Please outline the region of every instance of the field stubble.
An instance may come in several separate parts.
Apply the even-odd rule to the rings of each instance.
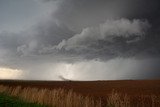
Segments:
[[[90,85],[86,85],[83,89],[83,93],[79,93],[80,90],[77,91],[73,90],[70,86],[68,89],[60,88],[37,87],[36,86],[36,85],[31,86],[15,85],[4,84],[0,85],[0,86],[0,93],[6,93],[12,96],[15,96],[27,101],[34,103],[38,103],[43,105],[47,105],[50,107],[160,107],[160,94],[158,94],[159,84],[158,85],[157,83],[158,87],[154,87],[148,88],[149,85],[145,86],[141,85],[138,85],[144,87],[145,90],[141,89],[137,86],[135,86],[139,88],[129,87],[131,91],[129,95],[126,91],[122,91],[126,89],[127,88],[120,88],[120,87],[119,83],[118,86],[114,84],[113,85],[112,91],[108,91],[106,95],[106,93],[104,93],[103,87],[99,88],[97,86],[97,90],[101,90],[102,89],[103,92],[99,92],[100,95],[99,97],[94,95],[99,95],[92,90],[90,90],[89,94],[84,93],[86,87],[87,92],[89,92],[89,91],[86,86],[90,87],[94,87]],[[134,89],[137,94],[133,93]],[[156,92],[152,90],[156,90],[158,92]],[[94,89],[96,89],[95,86]],[[109,89],[109,84],[108,87]],[[129,86],[124,86],[127,87]]]

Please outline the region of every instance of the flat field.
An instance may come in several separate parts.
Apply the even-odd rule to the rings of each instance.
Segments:
[[[118,93],[118,95],[122,95],[124,98],[126,94],[128,99],[129,97],[130,101],[130,105],[133,105],[139,107],[143,104],[145,107],[150,106],[156,107],[160,107],[160,80],[126,80],[106,81],[29,81],[11,80],[1,80],[0,83],[0,85],[12,87],[16,87],[19,86],[22,88],[28,88],[26,87],[41,89],[45,89],[54,90],[58,89],[71,90],[74,92],[83,96],[89,96],[96,99],[101,99],[103,104],[108,97],[109,96],[111,97],[110,100],[116,100],[117,98],[117,96],[113,93]],[[115,101],[111,101],[111,103],[118,103]],[[136,103],[138,102],[143,102],[140,104]]]
[[[71,89],[75,92],[77,92],[84,95],[90,95],[100,97],[106,96],[106,95],[111,93],[114,89],[115,90],[118,92],[124,93],[132,96],[141,95],[159,94],[160,96],[160,80],[126,80],[108,81],[28,81],[10,80],[2,80],[4,81],[0,81],[0,85],[16,86],[29,87],[43,88],[54,89],[62,88],[67,89]]]

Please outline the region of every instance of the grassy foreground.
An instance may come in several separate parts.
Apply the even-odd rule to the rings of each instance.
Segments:
[[[11,96],[5,93],[0,93],[0,107],[47,107],[40,104],[32,103],[30,103],[25,101],[17,97]]]
[[[135,97],[134,100],[129,96],[126,94],[122,94],[115,91],[113,91],[108,95],[106,95],[106,98],[101,99],[103,98],[96,99],[90,96],[84,96],[76,93],[71,90],[59,89],[48,89],[25,87],[26,88],[19,86],[13,87],[8,86],[0,85],[0,92],[3,93],[5,92],[6,93],[9,95],[18,97],[22,99],[25,101],[33,103],[38,103],[42,105],[47,105],[50,107],[159,107],[160,105],[160,96],[158,95],[145,95],[147,96],[141,95],[137,96],[135,100]],[[38,107],[41,105],[35,105],[32,107]],[[23,102],[19,101],[21,102],[16,104],[20,104]],[[29,106],[24,106],[25,107],[31,107]],[[17,107],[19,107],[18,106],[14,106]],[[22,106],[20,106],[20,107],[24,107]]]

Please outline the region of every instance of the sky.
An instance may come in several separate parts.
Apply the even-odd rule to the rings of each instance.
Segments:
[[[109,80],[140,79],[160,79],[160,41],[160,0],[0,0],[0,79],[12,79],[35,80]]]

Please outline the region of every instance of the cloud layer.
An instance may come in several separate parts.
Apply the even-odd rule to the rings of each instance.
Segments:
[[[147,30],[150,26],[148,22],[147,21],[135,20],[131,21],[127,19],[121,19],[117,20],[107,20],[104,24],[100,24],[99,26],[94,27],[90,27],[83,29],[81,33],[79,34],[77,34],[67,40],[63,40],[62,42],[58,44],[56,48],[60,49],[65,48],[66,50],[75,49],[79,49],[84,47],[85,49],[88,45],[92,45],[94,43],[99,41],[100,40],[105,40],[110,42],[114,42],[113,39],[117,37],[121,37],[125,39],[130,38],[131,38],[130,41],[138,40],[136,39],[138,38],[142,38],[145,34]]]
[[[156,78],[160,77],[158,65],[159,65],[160,51],[160,35],[159,37],[160,29],[160,18],[159,11],[160,5],[159,0],[109,0],[44,0],[34,0],[34,3],[37,3],[36,6],[41,6],[40,10],[37,10],[39,14],[43,10],[42,15],[33,22],[29,23],[30,27],[15,33],[9,30],[1,31],[0,34],[0,64],[1,68],[17,69],[22,70],[24,79],[59,79],[59,75],[62,75],[67,78],[78,79],[113,79],[146,78]],[[69,67],[74,73],[70,74],[65,73],[70,71],[66,71]],[[147,71],[145,64],[150,65],[151,70]],[[9,19],[14,21],[11,16]],[[5,8],[10,9],[7,5]],[[17,22],[19,26],[21,22]]]

